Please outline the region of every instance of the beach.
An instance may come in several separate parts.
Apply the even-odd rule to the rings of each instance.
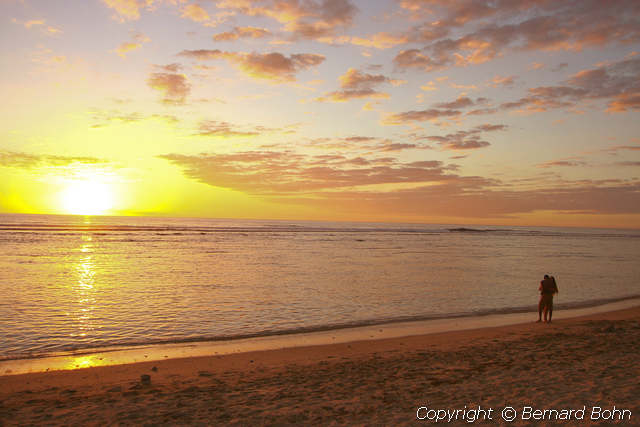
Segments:
[[[551,325],[533,322],[382,339],[363,339],[358,341],[199,357],[169,359],[119,365],[0,376],[0,425],[52,424],[57,425],[155,425],[159,424],[220,425],[266,424],[289,425],[404,425],[420,423],[507,425],[538,425],[560,423],[579,425],[640,424],[640,362],[640,307],[555,320]],[[509,407],[515,410],[515,419],[507,424],[502,412]]]

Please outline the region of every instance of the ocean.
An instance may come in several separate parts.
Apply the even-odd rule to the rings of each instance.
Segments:
[[[381,323],[537,310],[538,286],[543,274],[555,275],[560,292],[556,298],[556,309],[593,305],[640,296],[640,230],[403,224],[128,217],[101,217],[1,214],[0,225],[0,359],[35,357],[68,351],[171,342],[204,341],[338,328]]]

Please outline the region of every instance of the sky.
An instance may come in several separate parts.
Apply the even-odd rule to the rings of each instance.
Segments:
[[[369,0],[0,0],[0,94],[0,213],[93,214],[471,224],[535,225],[640,228],[640,3],[636,0],[603,2],[599,0]]]

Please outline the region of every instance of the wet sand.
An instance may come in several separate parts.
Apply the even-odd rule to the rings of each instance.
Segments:
[[[486,425],[542,425],[560,423],[571,425],[611,424],[611,420],[589,420],[592,408],[597,407],[630,411],[630,418],[618,421],[622,425],[640,425],[640,307],[628,309],[558,320],[551,324],[529,323],[448,332],[212,356],[169,359],[121,365],[5,376],[0,376],[0,425],[19,425],[196,424],[293,424],[297,425],[356,424],[406,425],[419,423],[415,416],[433,415],[424,406],[430,409],[493,409],[491,421],[480,421]],[[539,409],[587,409],[584,421],[521,420],[523,406]],[[506,424],[499,415],[506,405],[518,410],[516,422]],[[456,425],[468,425],[460,410]]]

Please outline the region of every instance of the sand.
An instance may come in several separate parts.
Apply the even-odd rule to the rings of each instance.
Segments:
[[[0,425],[104,425],[115,424],[138,425],[253,425],[409,425],[435,422],[428,419],[420,421],[417,417],[433,417],[459,409],[456,421],[440,420],[440,424],[467,425],[474,414],[481,425],[610,425],[613,421],[601,419],[605,416],[625,419],[615,421],[621,425],[640,425],[640,307],[559,320],[551,324],[528,323],[449,332],[213,356],[169,359],[121,365],[5,376],[0,376]],[[507,423],[501,418],[501,411],[508,406],[517,410],[515,422]],[[572,409],[570,422],[554,419],[567,415]],[[149,375],[149,382],[140,379],[142,375]],[[601,418],[591,421],[593,413]]]

